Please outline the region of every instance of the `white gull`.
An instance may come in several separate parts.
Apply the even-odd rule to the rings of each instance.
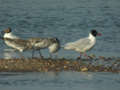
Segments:
[[[81,55],[84,53],[85,56],[87,56],[85,52],[91,49],[91,47],[92,49],[96,42],[96,36],[100,36],[102,34],[100,33],[99,33],[95,30],[91,30],[91,32],[90,32],[88,37],[82,38],[76,41],[65,44],[64,47],[65,50],[72,50],[76,51],[80,53],[80,57],[81,59]]]

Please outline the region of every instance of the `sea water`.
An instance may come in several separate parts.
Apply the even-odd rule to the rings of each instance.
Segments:
[[[8,27],[11,27],[14,34],[24,39],[32,37],[57,37],[60,41],[62,47],[66,42],[71,42],[87,36],[91,29],[95,29],[103,35],[96,38],[97,40],[95,47],[88,52],[88,54],[94,54],[97,56],[102,56],[109,57],[114,56],[119,57],[120,47],[120,0],[0,0],[0,32]],[[11,73],[4,72],[0,74],[0,90],[28,90],[26,89],[33,90],[57,90],[55,89],[62,90],[60,89],[67,90],[75,90],[73,89],[80,90],[120,90],[120,75],[113,73],[96,73],[90,72],[92,73],[69,72],[61,72],[57,73],[53,72],[43,73]],[[6,46],[2,40],[0,40],[0,58],[8,58],[19,57],[19,52],[14,52],[10,47]],[[67,58],[75,58],[79,56],[79,53],[72,51],[67,51],[61,48],[58,54],[58,58],[64,57]],[[49,57],[48,50],[46,49],[41,51],[44,57]],[[31,57],[31,51],[26,51],[22,54],[26,57]],[[35,56],[39,57],[39,53],[36,52]]]

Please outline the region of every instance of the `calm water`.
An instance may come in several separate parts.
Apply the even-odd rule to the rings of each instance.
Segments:
[[[63,45],[67,42],[75,41],[76,40],[83,37],[87,36],[90,30],[92,29],[96,29],[100,32],[102,33],[102,37],[97,37],[97,43],[95,47],[90,51],[87,53],[90,54],[92,53],[98,56],[100,55],[105,56],[119,56],[120,48],[120,0],[0,0],[0,32],[8,27],[10,27],[13,29],[13,33],[24,39],[31,37],[57,37],[61,40],[61,45]],[[75,73],[67,72],[65,73],[60,73],[56,74],[52,73],[29,73],[25,74],[23,73],[17,74],[19,73],[12,75],[14,74],[7,73],[6,75],[2,74],[0,74],[0,84],[1,90],[7,90],[8,87],[10,87],[9,90],[17,90],[21,90],[22,86],[23,88],[24,89],[28,88],[43,89],[41,90],[48,89],[54,90],[58,89],[60,90],[62,89],[78,89],[82,88],[82,90],[97,90],[95,89],[102,90],[108,90],[106,89],[113,90],[119,90],[120,88],[119,83],[120,85],[120,75],[118,74],[106,73],[92,73],[88,74],[84,73]],[[15,57],[19,55],[15,53],[7,51],[8,47],[4,45],[4,44],[0,39],[0,57],[4,58],[7,57]],[[79,54],[73,51],[66,51],[62,49],[59,52],[59,57],[74,58],[76,58]],[[25,52],[23,53],[25,57],[31,57],[31,52]],[[47,49],[41,52],[47,57],[48,55]],[[36,55],[37,57],[37,52]]]
[[[88,54],[92,53],[98,56],[100,55],[105,56],[119,56],[120,48],[120,9],[120,1],[118,0],[102,0],[98,1],[94,0],[88,1],[90,0],[38,0],[0,0],[0,32],[8,27],[10,27],[13,29],[13,33],[19,36],[24,39],[30,37],[57,37],[61,40],[61,45],[63,45],[68,42],[74,41],[80,38],[85,37],[87,36],[91,29],[96,29],[100,32],[102,33],[102,37],[97,37],[97,43],[96,45]],[[66,51],[62,49],[59,52],[59,57],[63,57],[72,58],[77,57],[79,54],[73,51]],[[2,41],[1,42],[0,53],[4,55],[0,56],[7,57],[7,55],[11,54],[15,54],[13,57],[18,55],[12,52],[10,53],[6,52],[7,47],[4,45]],[[24,55],[31,57],[31,53],[29,52],[25,52]],[[43,53],[47,58],[48,55],[47,50],[44,50]]]
[[[36,90],[62,90],[95,90],[119,90],[120,88],[120,74],[106,73],[89,73],[71,72],[63,72],[57,73],[50,72],[46,73],[1,73],[0,76],[0,89],[3,90]]]

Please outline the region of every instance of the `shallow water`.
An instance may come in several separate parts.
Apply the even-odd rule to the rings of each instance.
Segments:
[[[60,89],[67,90],[74,90],[72,89],[78,90],[82,89],[83,90],[115,90],[119,90],[120,88],[120,74],[110,73],[93,73],[73,72],[59,72],[57,73],[53,72],[39,73],[33,72],[35,73],[0,73],[0,86],[1,90],[22,90],[20,89],[24,90],[28,89],[31,90],[35,89],[36,90],[55,90],[62,90]]]
[[[120,34],[119,36],[120,30],[120,11],[119,13],[120,1],[118,0],[99,0],[101,1],[91,0],[89,3],[89,0],[37,0],[25,0],[27,1],[22,0],[18,1],[19,0],[0,0],[0,32],[8,27],[10,27],[13,29],[13,33],[24,39],[30,37],[57,37],[60,39],[61,45],[63,45],[68,42],[74,41],[80,38],[85,37],[87,36],[91,29],[96,29],[100,32],[102,33],[102,37],[97,37],[97,42],[95,46],[92,50],[87,53],[90,54],[94,54],[98,56],[102,55],[103,56],[119,56],[120,48]],[[15,57],[19,55],[15,53],[10,51],[11,52],[5,52],[8,47],[4,45],[2,41],[0,41],[1,42],[0,53],[3,54],[1,57],[7,57],[11,56]],[[77,57],[79,54],[73,51],[66,51],[62,49],[59,52],[59,57],[63,57],[72,58]],[[25,56],[31,57],[31,52],[28,51],[24,53],[24,57]],[[46,49],[42,51],[44,55],[44,56],[48,57],[48,53]]]
[[[103,56],[119,56],[120,48],[120,8],[120,0],[84,0],[0,0],[0,32],[8,27],[10,27],[13,29],[13,33],[24,39],[31,37],[57,37],[61,40],[61,45],[63,45],[68,42],[74,41],[80,38],[87,36],[91,29],[96,29],[100,32],[102,33],[102,37],[97,37],[97,43],[94,48],[90,51],[89,50],[88,54],[94,54],[98,56],[102,55]],[[47,73],[0,73],[0,89],[3,90],[27,90],[25,89],[34,90],[32,89],[39,90],[48,90],[46,89],[54,90],[58,89],[59,90],[63,89],[66,90],[74,90],[72,89],[81,90],[79,89],[86,90],[119,90],[120,88],[120,76],[119,74],[107,73],[88,73],[70,72],[66,72],[54,73],[51,72]],[[4,44],[0,39],[0,57],[3,58],[8,58],[20,56],[17,53],[12,51],[8,50],[7,51],[8,47],[4,45]],[[57,57],[76,58],[79,54],[73,51],[66,51],[62,49],[58,52],[59,54],[60,55]],[[29,52],[27,51],[23,53],[25,57],[31,57],[31,51]],[[41,52],[45,55],[44,56],[48,57],[48,50],[44,50]],[[40,54],[36,54],[37,57]]]

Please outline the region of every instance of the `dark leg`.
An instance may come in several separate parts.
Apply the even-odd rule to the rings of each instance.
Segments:
[[[39,49],[39,52],[40,58],[44,58],[41,53]]]
[[[82,53],[80,51],[80,58],[82,58]]]
[[[59,52],[55,53],[55,58],[58,58],[58,53]]]
[[[49,56],[49,58],[58,58],[58,53],[50,53]]]
[[[76,59],[81,59],[82,57],[82,53],[80,51],[80,56]]]
[[[52,54],[50,52],[49,57],[50,58],[52,58]]]
[[[24,59],[24,55],[23,57],[22,52],[19,52],[19,55],[21,59]]]
[[[17,53],[17,55],[18,55],[20,59],[24,59],[24,56],[21,54],[23,53],[17,50],[15,48],[13,52]]]
[[[35,52],[33,48],[32,53],[32,60],[34,57],[34,52]]]

